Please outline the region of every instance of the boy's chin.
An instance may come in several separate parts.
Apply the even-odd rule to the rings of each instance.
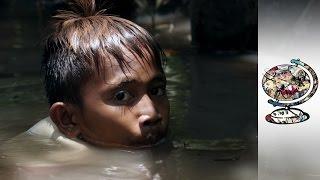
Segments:
[[[154,132],[144,133],[138,137],[131,139],[126,142],[117,143],[115,142],[112,143],[108,142],[98,141],[82,136],[82,138],[81,139],[92,145],[102,147],[109,147],[118,148],[116,147],[122,148],[120,147],[129,148],[138,148],[136,149],[143,148],[152,147],[160,144],[165,141],[166,133],[167,135],[166,131],[156,131]]]
[[[138,143],[130,145],[129,147],[134,148],[140,149],[141,148],[148,148],[157,146],[163,143],[163,141],[164,143],[166,138],[163,137],[163,138],[155,140],[150,140],[143,142]]]
[[[156,146],[164,142],[166,138],[165,137],[165,133],[159,133],[157,134],[148,134],[142,137],[141,139],[130,144],[131,147],[139,148],[143,148]]]

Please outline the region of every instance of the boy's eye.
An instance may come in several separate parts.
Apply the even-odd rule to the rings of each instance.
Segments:
[[[119,91],[116,93],[115,94],[114,98],[117,102],[118,101],[122,102],[127,101],[132,97],[130,93],[126,91],[122,90],[120,91]]]
[[[165,87],[155,87],[157,88],[152,88],[150,92],[152,96],[153,95],[158,96],[162,96],[166,94],[166,92]]]

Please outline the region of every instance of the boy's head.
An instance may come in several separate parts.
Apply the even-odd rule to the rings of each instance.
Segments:
[[[72,11],[60,11],[55,17],[54,28],[46,43],[42,66],[45,76],[45,86],[50,106],[50,116],[61,132],[70,138],[79,137],[92,144],[103,146],[148,146],[154,144],[164,137],[167,130],[169,111],[169,105],[166,93],[166,80],[163,69],[163,53],[147,31],[130,21],[117,17],[104,15],[102,11],[96,11],[94,0],[79,0],[74,2]]]

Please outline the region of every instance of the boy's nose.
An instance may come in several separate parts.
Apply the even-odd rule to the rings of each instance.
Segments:
[[[148,95],[146,95],[142,97],[142,98],[138,104],[139,104],[139,116],[138,120],[139,120],[140,127],[148,127],[153,126],[157,124],[161,121],[162,118],[156,107]]]
[[[146,115],[142,115],[139,120],[140,127],[142,128],[146,128],[154,126],[159,124],[161,120],[161,118],[159,117],[153,117]]]

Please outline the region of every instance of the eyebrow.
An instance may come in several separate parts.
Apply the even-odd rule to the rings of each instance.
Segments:
[[[114,87],[123,87],[128,85],[131,84],[137,83],[138,81],[132,77],[128,76],[120,78],[119,79],[121,80],[117,80],[116,83],[105,83],[112,86],[111,88]],[[163,73],[159,73],[161,74],[158,74],[149,81],[148,83],[155,82],[166,82],[166,78],[164,74]]]

